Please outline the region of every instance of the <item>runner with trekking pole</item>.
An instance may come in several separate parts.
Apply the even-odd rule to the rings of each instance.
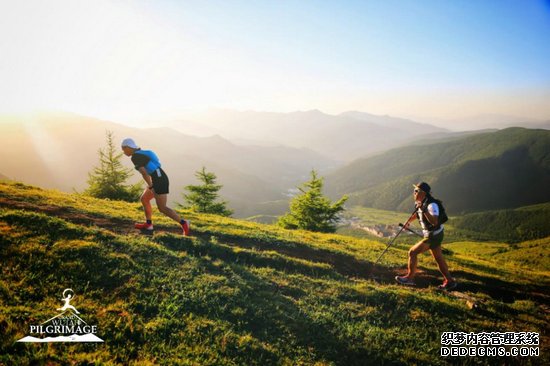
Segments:
[[[142,194],[140,199],[143,206],[146,220],[146,223],[136,223],[135,228],[140,230],[145,234],[152,234],[154,230],[152,222],[152,207],[150,201],[154,198],[160,212],[169,217],[180,224],[182,228],[182,233],[185,237],[189,235],[189,221],[182,218],[172,209],[167,206],[167,199],[169,191],[169,181],[168,177],[161,167],[161,164],[156,154],[149,150],[142,150],[132,138],[127,138],[122,141],[121,147],[125,155],[130,157],[135,167],[141,174],[147,185],[147,187]]]
[[[418,255],[428,250],[430,250],[444,278],[444,283],[437,288],[443,290],[451,290],[457,287],[457,282],[452,278],[442,252],[441,244],[444,236],[444,228],[443,223],[447,221],[447,216],[440,200],[433,198],[430,193],[431,188],[425,181],[414,185],[413,195],[415,202],[415,215],[418,219],[422,227],[423,239],[410,248],[408,260],[408,273],[404,276],[396,276],[395,279],[399,284],[410,286],[415,286],[414,280],[417,270]],[[411,220],[410,220],[401,228],[407,230]]]

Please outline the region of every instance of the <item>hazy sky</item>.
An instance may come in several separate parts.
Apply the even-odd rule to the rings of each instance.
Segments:
[[[44,109],[59,109],[124,122],[136,121],[183,110],[215,107],[283,112],[316,109],[329,113],[357,110],[378,114],[459,117],[490,113],[550,119],[550,1],[524,0],[472,1],[468,0],[290,1],[212,1],[122,1],[28,1],[0,0],[0,113]]]

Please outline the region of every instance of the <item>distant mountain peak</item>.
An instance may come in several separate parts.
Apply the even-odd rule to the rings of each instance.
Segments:
[[[287,113],[290,115],[296,115],[313,116],[317,116],[321,115],[326,116],[332,116],[330,115],[325,113],[318,109],[310,109],[312,110],[298,111]]]

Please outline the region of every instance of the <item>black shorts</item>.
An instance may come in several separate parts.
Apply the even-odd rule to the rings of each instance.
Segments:
[[[169,181],[168,177],[164,171],[160,168],[150,174],[152,180],[154,192],[157,194],[168,194],[169,192]]]

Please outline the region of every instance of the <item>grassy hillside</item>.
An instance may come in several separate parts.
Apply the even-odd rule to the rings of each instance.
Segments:
[[[390,210],[408,210],[411,205],[411,184],[420,181],[428,181],[434,189],[434,195],[443,200],[450,215],[489,210],[516,208],[550,201],[550,131],[518,128],[511,128],[501,131],[470,136],[455,140],[418,146],[410,146],[392,150],[377,156],[357,161],[339,170],[327,177],[326,184],[327,192],[334,196],[350,193],[350,203]]]
[[[520,358],[482,358],[466,360],[477,364],[549,364],[547,288],[550,283],[549,240],[519,244],[516,248],[494,243],[502,262],[493,261],[491,252],[481,250],[478,243],[450,243],[449,265],[461,284],[461,293],[480,305],[471,311],[463,297],[435,291],[440,278],[430,258],[424,255],[421,260],[422,275],[416,289],[401,288],[393,283],[392,276],[403,272],[408,247],[399,243],[387,253],[380,266],[373,267],[372,262],[385,247],[384,243],[341,236],[286,230],[260,224],[206,215],[185,215],[192,220],[192,237],[184,238],[178,235],[176,226],[156,214],[157,233],[151,237],[136,235],[131,224],[141,218],[140,205],[102,200],[11,183],[0,183],[0,259],[2,264],[0,282],[0,364],[143,365],[322,365],[443,364],[465,360],[439,357],[440,337],[444,331],[480,332],[484,331],[539,332],[541,336],[540,357]],[[29,324],[40,322],[54,315],[63,289],[71,287],[77,295],[73,302],[85,319],[99,328],[97,335],[106,342],[101,344],[23,344],[14,342],[27,334]],[[539,261],[523,257],[534,250],[543,254]]]

